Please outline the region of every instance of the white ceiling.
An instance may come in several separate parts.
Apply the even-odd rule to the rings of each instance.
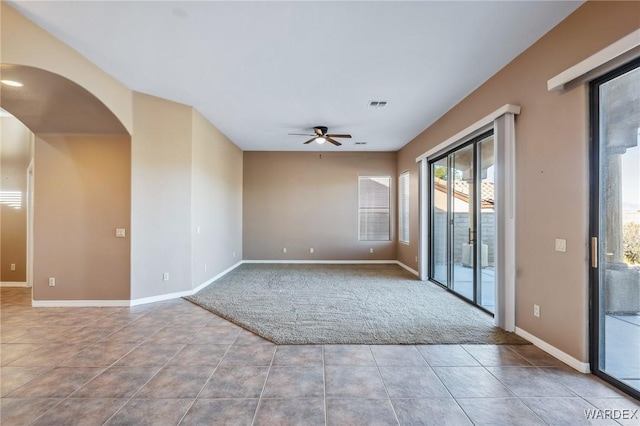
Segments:
[[[14,7],[133,90],[194,106],[243,150],[318,150],[317,144],[301,145],[306,137],[286,135],[290,133],[307,133],[314,125],[328,125],[330,133],[350,133],[354,136],[339,149],[323,144],[322,150],[394,151],[403,146],[581,5],[581,1],[378,2],[374,1],[340,2],[208,2],[10,1]],[[366,108],[370,100],[388,101],[387,108],[376,110]],[[357,146],[353,142],[368,142]]]

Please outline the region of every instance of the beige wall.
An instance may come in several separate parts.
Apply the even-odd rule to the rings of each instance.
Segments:
[[[39,140],[36,172],[35,279],[34,297],[38,300],[88,299],[137,299],[174,294],[187,291],[218,274],[242,258],[241,228],[242,182],[242,152],[189,106],[133,92],[63,43],[27,19],[6,3],[0,2],[2,63],[37,67],[68,78],[93,94],[120,120],[132,136],[121,139],[127,141],[128,169],[117,177],[131,179],[127,186],[109,173],[124,164],[116,161],[116,151],[110,152],[113,161],[101,164],[80,140],[92,141],[90,145],[107,151],[104,137],[47,137]],[[113,244],[126,244],[129,251],[129,240],[131,253],[108,276],[115,280],[94,277],[89,270],[101,271],[122,253]],[[111,177],[93,182],[109,195],[92,190],[85,178],[92,178],[92,173]],[[127,239],[112,240],[115,226],[127,228]],[[192,221],[197,221],[202,230],[202,237],[195,239]],[[59,283],[52,289],[42,280],[55,275]],[[122,272],[126,271],[127,289],[121,289]],[[169,281],[161,280],[164,272],[169,273]],[[114,144],[110,149],[121,149],[123,144]],[[66,192],[60,192],[59,185],[65,185]],[[119,214],[126,210],[126,222]],[[105,257],[102,249],[109,251]]]
[[[192,107],[139,93],[134,93],[134,132],[132,136],[132,268],[131,273],[132,299],[136,299],[191,290],[191,211]],[[163,273],[169,273],[169,281],[163,281]]]
[[[211,124],[198,112],[193,109],[192,120],[193,125],[191,206],[192,264],[192,288],[197,287],[238,262],[242,259],[242,216],[243,154],[241,150]]]
[[[0,1],[0,42],[1,62],[5,64],[27,65],[43,69],[62,76],[78,84],[93,94],[105,104],[122,123],[130,134],[133,128],[132,103],[132,95],[130,90],[124,85],[86,59],[77,52],[29,20],[3,1]]]
[[[389,242],[358,242],[358,176],[392,176],[392,200],[395,200],[396,174],[396,153],[323,153],[321,160],[319,153],[287,152],[244,152],[243,236],[244,260],[387,260],[396,258],[395,230]],[[395,220],[395,203],[392,203],[392,220]],[[314,254],[309,253],[309,248],[314,248]],[[369,248],[374,248],[374,254],[369,253]],[[286,246],[287,254],[281,253]]]
[[[549,93],[546,88],[547,80],[613,42],[640,27],[640,2],[588,2],[403,148],[399,154],[398,169],[412,171],[411,214],[412,218],[411,241],[418,241],[418,192],[416,180],[418,172],[415,158],[506,103],[520,105],[523,112],[516,118],[517,210],[517,326],[584,362],[588,360],[588,191],[588,117],[587,92],[584,86],[561,93]],[[417,245],[399,248],[399,260],[410,265],[417,253]],[[567,253],[559,253],[554,250],[554,238],[567,239]],[[533,303],[541,305],[541,318],[533,317]]]
[[[140,299],[174,293],[187,292],[209,280],[242,259],[242,151],[191,107],[148,95],[134,93],[134,117],[135,131],[132,138],[132,254],[131,287],[132,299]],[[169,273],[169,281],[163,281],[163,273]]]
[[[34,181],[34,300],[124,300],[129,299],[130,238],[115,238],[115,228],[130,228],[130,139],[126,136],[37,135],[35,146]],[[56,286],[51,288],[48,284],[48,277],[56,277]]]
[[[0,191],[21,192],[21,208],[15,208],[2,203],[0,207],[0,282],[26,283],[27,277],[27,172],[31,157],[30,149],[32,134],[20,121],[13,117],[0,117]],[[15,264],[15,271],[11,271],[11,264]]]

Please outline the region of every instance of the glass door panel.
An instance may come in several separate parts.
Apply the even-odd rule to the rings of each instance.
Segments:
[[[494,133],[490,131],[439,158],[430,161],[431,194],[430,228],[430,260],[429,279],[443,285],[464,298],[490,312],[494,312],[495,280],[493,267],[495,244],[495,225],[493,184],[494,172]]]
[[[475,175],[474,158],[475,145],[471,144],[451,154],[452,170],[451,175],[453,182],[450,194],[450,203],[452,207],[452,218],[451,223],[453,267],[452,272],[452,283],[451,288],[456,292],[471,301],[475,301],[474,292],[475,249],[475,222],[474,208],[475,190],[474,179]]]
[[[432,207],[431,212],[431,234],[432,238],[431,259],[431,278],[443,285],[448,287],[449,283],[448,278],[449,274],[448,235],[449,189],[448,157],[445,157],[431,164],[431,173],[433,184],[431,190]]]
[[[480,266],[477,277],[478,281],[478,287],[477,301],[479,305],[493,313],[495,309],[495,241],[496,237],[495,214],[494,175],[495,170],[494,161],[494,137],[491,135],[478,142],[479,174],[480,186],[477,198],[478,202],[477,209],[479,216],[476,235],[479,242],[477,257],[477,262]]]
[[[638,145],[640,138],[640,60],[636,63],[619,69],[592,84],[592,104],[593,154],[597,159],[597,167],[592,167],[592,178],[597,184],[592,186],[597,193],[592,195],[592,200],[597,200],[597,205],[592,205],[592,294],[595,304],[593,323],[598,326],[592,333],[592,354],[594,371],[631,393],[640,396],[640,149]]]

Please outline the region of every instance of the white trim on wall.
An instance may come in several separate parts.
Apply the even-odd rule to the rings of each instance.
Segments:
[[[32,300],[32,306],[35,307],[130,307],[130,300],[40,300],[42,301]]]
[[[567,84],[583,76],[601,66],[606,64],[611,61],[640,46],[640,28],[592,55],[550,79],[547,82],[548,91],[560,91],[564,89]]]
[[[0,287],[29,287],[28,282],[12,282],[8,281],[10,282],[0,282]]]
[[[516,241],[515,228],[515,115],[520,113],[521,108],[515,105],[507,104],[489,114],[415,159],[420,165],[420,233],[421,237],[420,248],[419,277],[424,280],[428,279],[429,206],[427,193],[430,189],[428,160],[435,156],[455,148],[483,132],[493,128],[495,141],[495,153],[497,169],[495,186],[496,212],[496,307],[494,318],[496,326],[511,332],[515,331],[515,273],[516,269],[515,248]]]
[[[563,362],[578,371],[585,374],[590,373],[590,364],[581,361],[555,347],[520,328],[516,327],[515,333],[529,341],[539,348],[555,358]]]
[[[399,261],[396,261],[395,263],[416,276],[419,277],[419,272],[412,268]]]
[[[192,290],[190,295],[192,295],[198,292],[225,275],[233,270],[239,266],[244,262],[240,261],[223,271],[218,274],[210,279],[199,285]]]
[[[505,104],[505,105],[474,123],[451,137],[432,148],[416,158],[416,163],[426,159],[439,152],[451,147],[455,144],[466,139],[470,139],[478,131],[492,124],[497,118],[506,114],[520,114],[521,108],[522,107],[510,104]]]
[[[186,290],[188,291],[177,292],[158,295],[144,298],[134,299],[126,302],[128,302],[127,306],[135,306],[143,304],[153,303],[158,302],[180,298],[190,296],[194,294],[194,290]]]
[[[244,260],[237,263],[191,290],[158,295],[144,298],[128,300],[52,300],[40,301],[32,300],[32,307],[127,307],[158,302],[191,296],[195,294],[244,263],[265,264],[370,264],[395,264],[400,266],[418,277],[418,272],[397,260]]]
[[[398,264],[398,260],[293,260],[284,259],[280,260],[243,260],[242,263],[253,264],[288,264],[286,263],[295,264]]]

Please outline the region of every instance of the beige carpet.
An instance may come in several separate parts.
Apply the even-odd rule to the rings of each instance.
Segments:
[[[193,296],[186,299],[278,344],[527,344],[526,340],[495,327],[491,316],[456,297],[433,283],[423,282],[397,265],[328,265],[306,264],[244,264]]]

